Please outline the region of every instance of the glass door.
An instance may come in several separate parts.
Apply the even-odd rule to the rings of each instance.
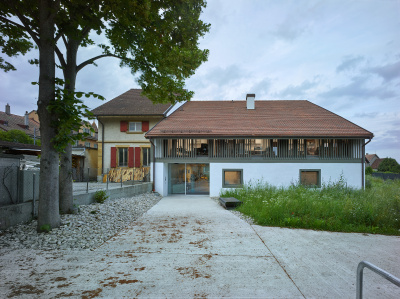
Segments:
[[[169,164],[169,194],[209,194],[209,164],[182,164],[177,163],[173,164]]]

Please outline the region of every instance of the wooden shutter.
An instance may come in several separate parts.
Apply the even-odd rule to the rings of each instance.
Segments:
[[[135,156],[134,167],[140,168],[141,166],[141,149],[140,147],[136,147],[134,151],[135,151]]]
[[[147,132],[149,129],[149,121],[143,121],[142,124],[142,130],[143,132]]]
[[[129,147],[128,152],[128,166],[129,168],[133,168],[134,166],[134,149],[133,147]]]
[[[120,131],[122,132],[126,132],[128,129],[128,122],[126,121],[121,121],[120,124]]]
[[[116,167],[117,155],[117,151],[116,147],[111,147],[111,162],[110,166],[111,168],[115,168]]]

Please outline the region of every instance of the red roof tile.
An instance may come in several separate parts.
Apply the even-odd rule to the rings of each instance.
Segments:
[[[132,89],[102,105],[91,111],[96,116],[120,116],[143,115],[158,115],[162,116],[171,106],[171,104],[153,104],[151,100],[146,97],[141,95],[142,91],[141,89]]]
[[[39,128],[40,126],[38,122],[37,122],[31,118],[29,120],[29,126],[25,127],[24,116],[20,116],[12,114],[8,114],[4,112],[0,111],[0,130],[5,131],[13,130],[17,130],[22,131],[31,136],[32,136],[36,133],[36,135],[39,139],[40,133]],[[35,131],[35,127],[36,128],[36,132]]]
[[[145,137],[264,137],[321,137],[373,138],[372,133],[333,113],[308,101],[255,101],[255,110],[247,110],[245,101],[193,101],[186,103],[167,118],[163,120],[147,133]]]

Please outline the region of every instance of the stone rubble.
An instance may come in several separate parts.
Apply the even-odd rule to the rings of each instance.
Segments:
[[[80,205],[77,214],[61,215],[61,226],[52,230],[48,233],[36,233],[37,220],[34,220],[29,223],[17,225],[2,231],[0,229],[0,248],[22,249],[63,250],[93,250],[98,247],[117,233],[131,224],[157,203],[159,202],[162,197],[154,193],[145,193],[131,198],[107,199],[103,204],[95,203],[88,205]]]

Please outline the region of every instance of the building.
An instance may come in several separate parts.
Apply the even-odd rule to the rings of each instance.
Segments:
[[[72,156],[73,180],[76,181],[97,180],[98,156],[97,144],[98,134],[97,124],[94,121],[89,127],[83,123],[78,133],[86,133],[90,135],[80,140],[76,141],[72,148]]]
[[[39,131],[40,124],[37,117],[36,111],[29,112],[31,113],[26,112],[24,116],[14,115],[16,114],[11,114],[11,108],[9,104],[6,104],[5,108],[5,112],[0,111],[0,130],[4,131],[17,130],[22,131],[35,140],[40,138],[40,129]]]
[[[378,158],[380,157],[376,154],[368,154],[368,152],[365,156],[366,166],[371,166],[374,171],[378,171],[378,170],[380,163],[385,159]]]
[[[374,138],[372,133],[329,111],[308,101],[255,101],[255,94],[248,94],[245,101],[199,101],[187,102],[169,116],[163,119],[145,135],[155,145],[155,161],[154,166],[155,190],[164,196],[170,194],[207,194],[217,197],[222,189],[241,187],[245,183],[261,181],[278,186],[287,186],[298,183],[306,185],[319,187],[324,183],[335,182],[343,178],[348,186],[359,188],[364,187],[364,170],[365,140]]]
[[[116,182],[123,180],[145,180],[150,181],[151,151],[150,153],[151,144],[149,140],[144,137],[146,132],[165,117],[171,106],[170,104],[153,104],[148,98],[141,95],[142,89],[131,89],[108,102],[94,109],[92,112],[96,117],[99,125],[98,134],[98,180],[105,180],[104,174],[109,173],[109,180]]]

